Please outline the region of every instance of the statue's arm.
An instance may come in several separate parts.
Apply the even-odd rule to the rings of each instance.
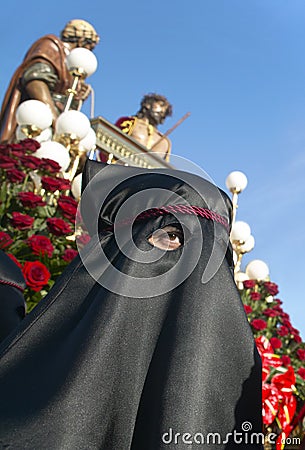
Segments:
[[[53,68],[48,64],[43,62],[38,62],[31,65],[24,73],[21,80],[22,85],[26,92],[28,97],[32,99],[39,100],[49,105],[52,112],[53,117],[53,121],[55,121],[58,115],[58,113],[53,101],[51,92],[53,91],[58,81],[58,77]]]
[[[52,112],[53,119],[53,123],[57,118],[58,114],[56,109],[47,84],[44,82],[40,80],[32,80],[27,84],[26,89],[28,94],[31,99],[34,99],[39,100],[47,104],[50,108]]]

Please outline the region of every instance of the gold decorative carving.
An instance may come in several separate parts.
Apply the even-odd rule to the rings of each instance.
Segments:
[[[96,144],[97,150],[102,150],[112,157],[107,160],[115,163],[146,168],[169,168],[173,167],[163,159],[159,158],[158,155],[151,152],[130,136],[124,133],[114,125],[109,122],[103,117],[100,116],[91,120],[91,127],[95,130],[97,139]]]

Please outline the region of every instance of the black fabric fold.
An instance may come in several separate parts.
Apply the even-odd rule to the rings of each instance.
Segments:
[[[187,173],[189,183],[181,182],[181,172],[157,173],[124,167],[114,168],[102,175],[98,183],[90,185],[93,172],[103,171],[104,167],[88,162],[85,186],[90,186],[90,195],[83,197],[93,203],[99,223],[99,232],[62,275],[49,294],[5,341],[0,348],[0,440],[2,448],[22,449],[109,450],[207,449],[262,448],[260,444],[237,444],[229,433],[242,432],[244,422],[251,423],[252,432],[261,433],[261,368],[251,331],[232,274],[232,261],[225,227],[210,220],[190,215],[153,217],[132,223],[131,230],[133,242],[128,241],[128,234],[122,226],[123,245],[118,245],[118,232],[104,229],[104,224],[114,224],[121,207],[132,193],[161,185],[170,192],[179,192],[180,199],[200,207],[207,207],[230,220],[230,206],[226,196],[214,186]],[[159,259],[150,262],[146,259],[153,248],[147,238],[152,231],[178,220],[191,231],[183,246],[173,251],[154,250]],[[154,278],[160,280],[144,297],[123,294],[132,291],[136,279],[146,281]],[[212,255],[223,255],[217,261],[219,266],[210,280],[203,283],[201,278]],[[193,440],[200,435],[206,438],[209,433],[219,433],[222,442],[197,443]],[[114,268],[127,276],[122,287],[119,277],[111,279]],[[193,181],[202,190],[204,201],[192,188]],[[182,433],[189,433],[192,444],[182,442]],[[98,281],[90,273],[90,267],[99,268]],[[105,196],[102,182],[105,175],[104,183],[112,191]],[[132,173],[132,178],[117,184],[117,180]],[[199,248],[199,258],[197,262],[190,257]],[[129,216],[137,215],[137,209],[128,209]],[[175,288],[167,290],[167,283],[175,282]],[[105,199],[100,210],[99,202],[104,195]],[[148,196],[147,209],[153,203]],[[101,249],[107,262],[101,260]],[[114,289],[108,290],[108,281]],[[183,280],[187,270],[191,273]]]
[[[25,316],[25,304],[23,292],[25,288],[25,280],[19,267],[0,249],[0,342],[6,337],[15,329]]]

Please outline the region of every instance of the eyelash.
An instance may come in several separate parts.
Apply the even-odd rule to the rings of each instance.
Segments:
[[[183,232],[180,228],[180,226],[168,225],[158,229],[147,238],[149,243],[154,247],[158,248],[162,250],[167,250],[171,251],[181,247],[184,243],[184,236]],[[166,231],[167,227],[175,228],[172,230]],[[159,231],[160,235],[157,235]],[[178,242],[175,240],[178,239]]]
[[[178,231],[172,231],[166,232],[170,239],[173,235],[174,238],[177,237],[179,238],[181,245],[183,245],[183,233],[181,231],[177,230]]]

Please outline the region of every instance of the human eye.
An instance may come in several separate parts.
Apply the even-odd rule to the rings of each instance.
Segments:
[[[169,225],[158,229],[148,238],[148,242],[153,246],[158,248],[162,250],[171,251],[176,249],[182,246],[184,242],[182,229],[176,226]]]

